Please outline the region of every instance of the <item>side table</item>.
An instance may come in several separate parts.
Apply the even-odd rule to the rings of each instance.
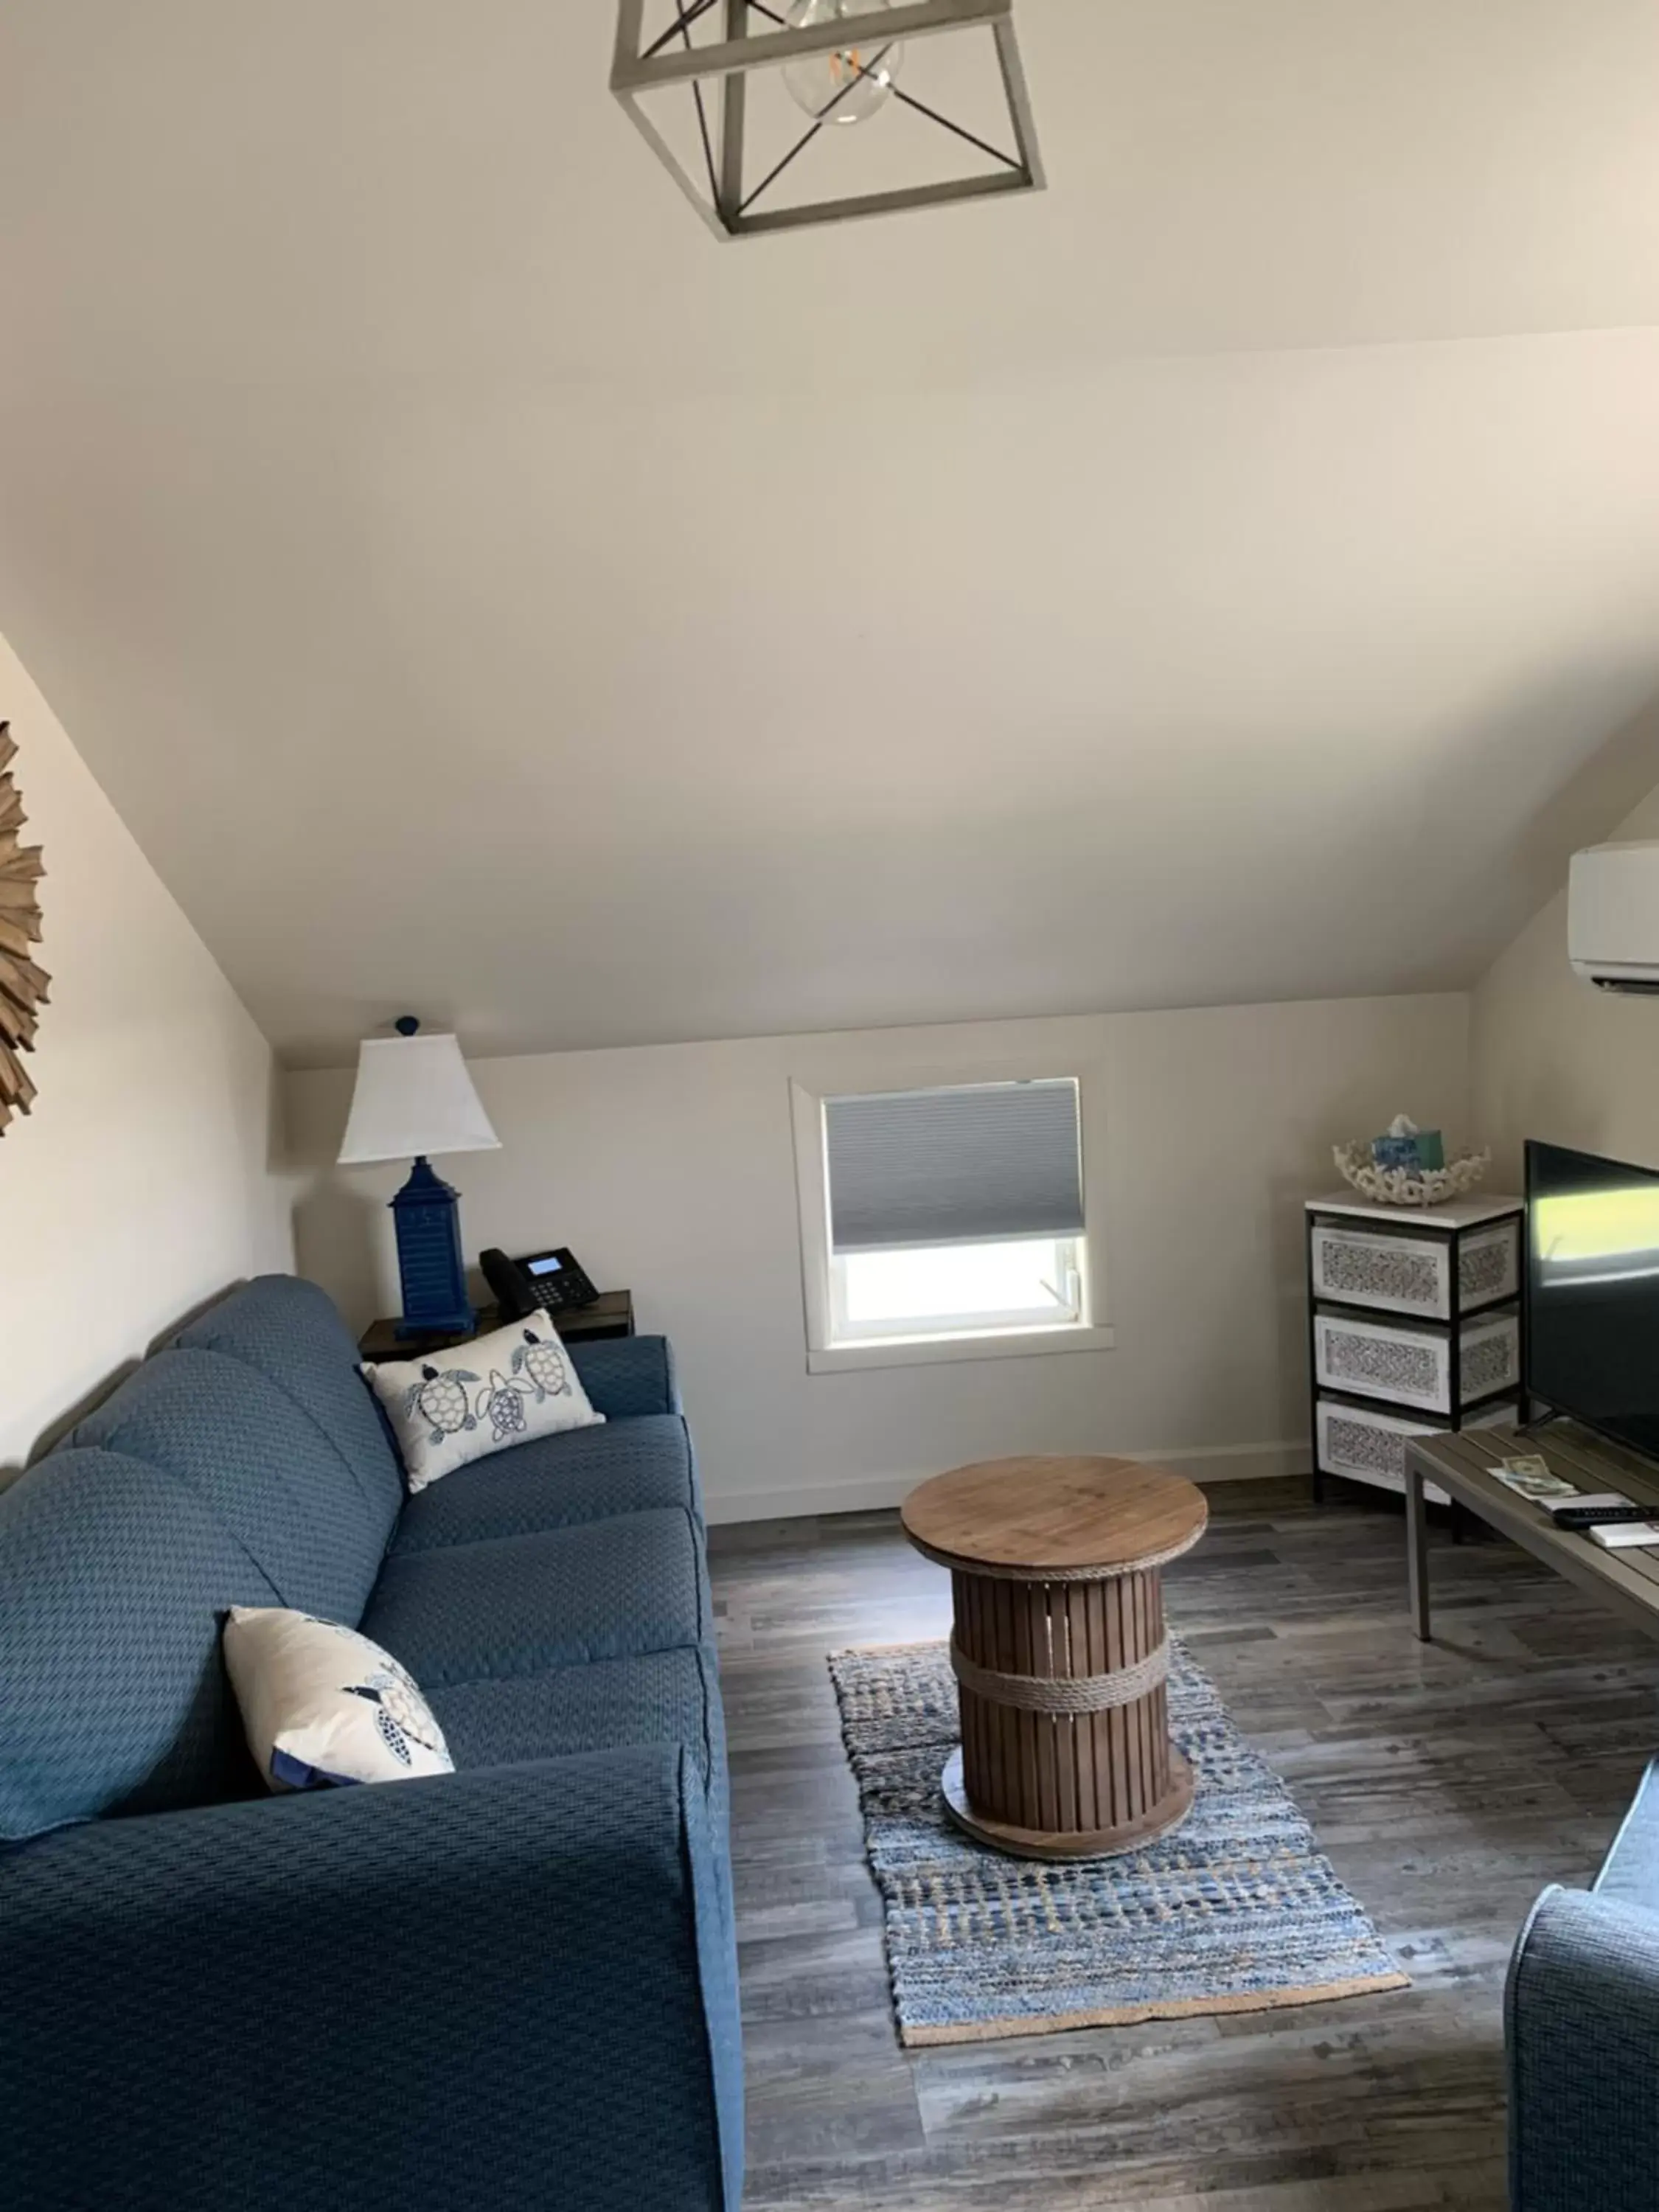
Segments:
[[[1144,1843],[1171,1829],[1190,1808],[1194,1783],[1186,1759],[1170,1742],[1165,1685],[1170,1657],[1161,1599],[1161,1566],[1196,1544],[1207,1522],[1207,1502],[1193,1483],[1132,1461],[1091,1456],[1014,1458],[964,1467],[922,1484],[903,1504],[902,1522],[913,1546],[952,1571],[954,1622],[951,1656],[958,1686],[963,1741],[941,1777],[947,1812],[970,1835],[1015,1855],[1050,1859],[1110,1855]]]
[[[475,1331],[424,1333],[410,1336],[400,1335],[396,1318],[382,1317],[372,1322],[359,1340],[360,1354],[371,1362],[414,1358],[433,1351],[447,1349],[502,1326],[498,1307],[489,1304],[480,1310]],[[635,1334],[630,1291],[604,1291],[592,1304],[550,1315],[562,1341],[568,1343],[626,1338]]]

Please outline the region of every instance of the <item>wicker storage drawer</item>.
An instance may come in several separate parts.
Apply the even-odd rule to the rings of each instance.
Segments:
[[[1325,1474],[1343,1476],[1396,1492],[1404,1492],[1404,1449],[1410,1437],[1437,1432],[1433,1422],[1419,1422],[1370,1408],[1321,1398],[1316,1407],[1316,1465]],[[1509,1402],[1482,1414],[1482,1425],[1502,1425],[1519,1420],[1518,1405]],[[1425,1486],[1426,1498],[1437,1504],[1449,1504],[1448,1495],[1431,1482]]]
[[[1516,1297],[1519,1285],[1519,1222],[1510,1219],[1466,1233],[1454,1244],[1448,1237],[1417,1237],[1368,1227],[1319,1224],[1311,1234],[1312,1292],[1316,1297],[1432,1320],[1451,1319],[1451,1272],[1455,1256],[1461,1309],[1464,1314]]]
[[[1315,1382],[1322,1389],[1390,1401],[1452,1420],[1466,1407],[1518,1386],[1520,1378],[1519,1317],[1514,1310],[1480,1316],[1465,1323],[1460,1330],[1461,1388],[1456,1408],[1452,1403],[1451,1332],[1410,1328],[1354,1314],[1316,1311],[1314,1322]]]

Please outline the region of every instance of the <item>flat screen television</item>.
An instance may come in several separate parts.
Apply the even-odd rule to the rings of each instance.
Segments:
[[[1525,1387],[1534,1400],[1644,1454],[1659,1458],[1659,1172],[1534,1140],[1526,1146],[1527,1241]]]

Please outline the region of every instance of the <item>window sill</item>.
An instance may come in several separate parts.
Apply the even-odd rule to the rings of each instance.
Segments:
[[[1109,1327],[1071,1323],[1019,1329],[1004,1329],[977,1335],[963,1334],[913,1338],[889,1338],[844,1343],[807,1350],[807,1372],[817,1374],[1076,1352],[1098,1352],[1113,1348],[1114,1331]]]

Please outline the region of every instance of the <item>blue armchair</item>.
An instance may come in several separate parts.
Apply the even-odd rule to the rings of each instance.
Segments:
[[[1648,1771],[1590,1893],[1552,1887],[1539,1899],[1518,1940],[1510,1968],[1505,2002],[1505,2036],[1510,2076],[1510,2198],[1513,2212],[1651,2212],[1659,2203],[1659,1759]]]

